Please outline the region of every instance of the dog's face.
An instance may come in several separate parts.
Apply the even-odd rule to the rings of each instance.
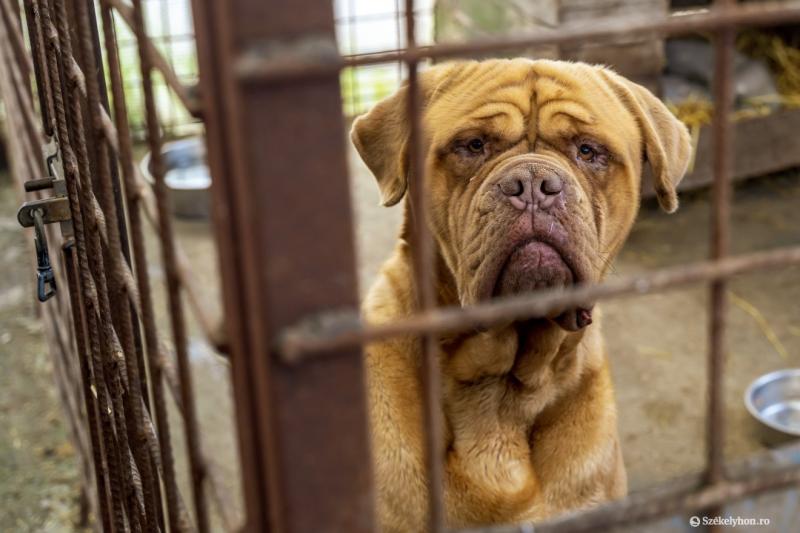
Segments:
[[[651,163],[657,195],[663,208],[671,213],[677,206],[675,187],[687,168],[691,145],[686,128],[647,90],[601,67],[573,63],[516,59],[441,64],[420,75],[426,157],[426,193],[429,199],[431,228],[441,256],[453,278],[462,306],[492,297],[601,280],[629,232],[638,209],[643,161]],[[409,121],[407,115],[407,88],[403,88],[356,121],[351,138],[378,181],[385,206],[399,203],[413,177],[408,176]],[[563,328],[576,331],[591,321],[590,307],[568,311],[554,318]]]

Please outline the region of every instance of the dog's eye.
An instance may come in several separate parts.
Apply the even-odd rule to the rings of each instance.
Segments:
[[[594,160],[596,156],[596,152],[594,148],[587,144],[581,144],[579,147],[578,154],[579,158],[585,161],[590,162]]]
[[[482,153],[484,148],[485,144],[483,140],[479,138],[474,138],[467,142],[467,147],[470,152],[476,154]]]

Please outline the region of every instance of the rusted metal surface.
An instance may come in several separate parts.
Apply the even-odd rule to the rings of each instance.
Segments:
[[[51,83],[56,129],[62,144],[61,148],[64,161],[65,178],[67,182],[76,240],[76,250],[82,301],[86,323],[89,350],[91,354],[92,380],[97,396],[99,420],[99,433],[104,443],[110,443],[114,430],[114,421],[111,414],[110,394],[106,383],[103,356],[100,352],[104,349],[100,344],[96,307],[90,287],[93,283],[87,257],[83,219],[78,197],[78,165],[71,147],[68,143],[70,136],[66,115],[64,89],[66,82],[63,78],[63,60],[59,38],[51,21],[50,6],[37,0],[33,0],[33,9],[41,15],[42,35],[47,41],[39,45],[48,47],[45,53],[49,77]],[[125,505],[121,491],[122,478],[119,453],[111,445],[106,457],[108,476],[106,483],[108,490],[108,505],[112,530],[123,531],[125,526]]]
[[[193,391],[191,370],[189,366],[186,327],[180,290],[180,281],[175,250],[168,196],[169,192],[164,179],[165,169],[162,158],[161,145],[161,135],[152,81],[153,55],[149,50],[150,43],[146,31],[141,0],[133,0],[134,31],[138,44],[144,98],[148,147],[150,151],[150,166],[154,181],[160,243],[168,291],[168,305],[173,341],[175,348],[184,418],[184,426],[192,489],[196,526],[199,533],[207,533],[209,529],[209,519],[204,497],[205,489],[205,468],[201,456],[198,425]]]
[[[296,368],[284,366],[273,347],[279,329],[307,314],[331,307],[356,306],[356,286],[338,77],[336,73],[304,83],[252,92],[238,84],[231,69],[238,51],[259,40],[276,45],[308,30],[321,39],[334,39],[331,6],[309,0],[291,3],[236,1],[223,3],[197,1],[195,12],[202,12],[203,24],[196,27],[200,49],[201,92],[208,102],[209,158],[212,169],[223,169],[215,178],[215,220],[224,220],[234,253],[221,253],[224,292],[237,406],[251,410],[251,420],[238,419],[244,468],[246,488],[258,491],[247,498],[248,531],[372,531],[371,480],[360,350],[348,349],[337,357]],[[313,147],[314,157],[308,157],[308,147]]]
[[[159,451],[169,526],[173,531],[185,531],[188,525],[178,512],[179,507],[170,429],[168,422],[159,357],[159,349],[151,294],[146,252],[141,221],[141,199],[135,175],[136,168],[131,149],[131,140],[125,104],[125,97],[111,8],[108,2],[103,1],[100,6],[106,52],[109,69],[109,75],[114,101],[114,113],[117,130],[116,144],[126,191],[126,203],[133,247],[132,254],[134,259],[141,305],[138,311],[142,321],[145,345],[147,351],[156,424],[161,443]]]
[[[242,202],[242,189],[237,189],[229,174],[245,172],[242,166],[240,135],[231,117],[238,112],[233,95],[235,85],[224,75],[225,58],[231,56],[231,26],[225,9],[221,3],[203,0],[193,0],[193,12],[197,41],[201,93],[205,112],[207,157],[212,175],[212,211],[219,256],[227,259],[220,260],[229,354],[263,353],[262,336],[249,333],[260,316],[257,296],[246,288],[256,281],[259,274],[256,261],[252,260],[253,248],[244,245],[253,241],[253,229],[247,203]],[[266,424],[256,423],[265,417],[267,392],[265,387],[257,388],[254,378],[256,368],[267,364],[262,358],[238,356],[232,363],[233,394],[236,405],[234,415],[237,423],[239,452],[241,458],[245,516],[244,531],[268,531],[268,509],[266,505],[266,455],[271,449],[266,447]],[[240,261],[244,257],[250,257],[249,262]]]
[[[119,251],[127,251],[127,242],[123,242],[120,234],[125,234],[125,226],[116,222],[124,218],[118,210],[115,188],[116,169],[107,142],[95,142],[95,165],[97,173],[93,182],[97,188],[104,218],[108,221],[105,225],[109,252],[104,256],[107,263],[104,267],[109,270],[109,306],[114,328],[119,338],[125,357],[125,371],[127,379],[127,393],[123,398],[126,414],[126,430],[141,481],[144,510],[142,529],[148,531],[163,529],[163,519],[158,511],[160,507],[160,490],[153,465],[147,448],[144,430],[144,402],[142,381],[144,377],[144,368],[141,351],[137,349],[134,330],[138,327],[138,321],[131,311],[127,289],[129,285],[124,280],[129,267]],[[74,4],[78,41],[81,46],[84,70],[90,73],[98,72],[99,43],[96,39],[96,27],[93,15],[89,14],[90,3],[78,0]],[[100,139],[102,135],[102,117],[99,111],[105,107],[101,93],[104,89],[96,76],[90,75],[85,78],[89,116],[92,121],[94,138]],[[107,309],[101,303],[101,313]]]
[[[726,27],[714,34],[714,78],[713,82],[714,110],[712,127],[713,135],[713,164],[711,239],[710,247],[712,260],[722,260],[729,252],[730,236],[731,168],[732,127],[731,122],[734,100],[733,59],[736,33],[734,28]],[[724,366],[726,354],[726,320],[728,283],[725,277],[710,282],[709,349],[707,363],[708,397],[706,428],[706,453],[707,457],[705,482],[710,488],[726,479],[724,452],[725,434]],[[723,508],[721,503],[706,509],[707,515],[718,516],[722,514]],[[736,1],[726,0],[716,0],[713,7],[730,8]],[[722,526],[712,525],[709,531],[720,531]]]
[[[110,505],[106,503],[110,501],[110,492],[108,467],[105,450],[98,423],[98,402],[94,401],[91,388],[93,379],[88,357],[77,357],[81,374],[81,386],[92,445],[92,457],[95,476],[95,489],[98,494],[96,502],[103,501],[103,504],[98,504],[103,531],[111,531]],[[74,243],[66,243],[63,249],[64,257],[64,263],[69,284],[69,290],[73,324],[78,354],[84,354],[88,352],[86,337],[86,321],[83,315],[84,311],[78,296],[80,292],[79,279],[77,273],[78,266]]]
[[[717,261],[705,261],[666,268],[643,274],[621,277],[595,285],[579,287],[562,291],[542,291],[538,294],[500,299],[478,306],[463,308],[442,308],[413,316],[401,321],[378,325],[363,325],[354,311],[331,312],[306,319],[285,330],[281,340],[281,350],[287,362],[296,364],[315,353],[335,350],[401,335],[419,335],[435,332],[452,332],[471,328],[490,326],[511,320],[545,316],[557,311],[587,302],[675,289],[693,283],[706,282],[755,271],[800,264],[800,247],[787,247],[779,249],[730,257]]]
[[[730,239],[731,163],[732,132],[731,115],[733,108],[733,58],[736,33],[733,28],[723,28],[714,37],[715,62],[714,79],[713,156],[714,180],[712,190],[711,257],[714,261],[722,259],[728,254]],[[720,482],[725,477],[723,452],[725,433],[723,374],[725,354],[725,325],[727,281],[724,277],[710,282],[710,309],[708,369],[709,397],[707,429],[707,482],[711,484]],[[715,6],[726,8],[736,3],[729,0],[716,0]]]
[[[70,219],[69,203],[66,198],[48,198],[44,199],[33,200],[24,204],[22,208],[18,211],[17,219],[21,226],[26,227],[32,227],[34,224],[34,211],[38,210],[42,212],[44,223],[53,223]]]
[[[148,374],[160,380],[160,355],[154,327],[138,205],[134,201],[142,197],[140,181],[134,185],[133,163],[114,33],[107,30],[104,35],[116,100],[115,119],[122,125],[120,134],[109,119],[106,89],[93,4],[79,0],[24,0],[30,55],[22,41],[18,15],[8,0],[2,0],[0,26],[3,70],[13,82],[0,86],[6,103],[18,102],[8,114],[14,130],[28,132],[17,141],[14,157],[28,167],[15,166],[15,178],[26,181],[25,190],[42,195],[65,182],[66,201],[60,197],[42,198],[27,203],[21,214],[23,223],[35,213],[40,225],[67,219],[61,226],[65,240],[54,277],[69,294],[69,298],[56,298],[44,308],[53,347],[59,386],[82,459],[84,479],[96,489],[87,497],[104,531],[164,531],[160,484],[168,488],[167,515],[179,517],[171,522],[173,532],[191,529],[183,503],[170,489],[175,487],[162,392],[152,391],[155,398],[161,397],[160,435],[156,435],[149,411]],[[119,155],[131,199],[126,209],[135,227],[137,274],[131,270],[121,187],[117,180]],[[149,337],[148,366],[144,361],[137,320],[143,308],[147,311],[145,334]],[[43,130],[38,130],[30,89],[31,73],[35,74]],[[41,171],[41,149],[47,141],[47,152],[58,158],[58,164]],[[105,25],[111,26],[111,8],[104,6]],[[169,466],[161,457],[170,455]],[[56,235],[48,227],[44,234]]]
[[[421,113],[422,104],[418,73],[419,65],[417,60],[409,60],[407,64],[408,70],[408,86],[407,109],[409,128],[409,189],[412,223],[412,255],[415,286],[417,290],[418,312],[429,311],[436,307],[436,298],[434,273],[436,269],[433,238],[429,229],[429,207],[425,171],[425,149],[423,145]],[[443,478],[444,423],[441,408],[442,398],[438,341],[435,334],[430,333],[420,337],[422,360],[419,370],[422,394],[425,443],[425,460],[428,494],[428,529],[434,533],[439,533],[444,527]],[[406,43],[410,50],[416,48],[416,37],[414,7],[414,0],[405,0]]]

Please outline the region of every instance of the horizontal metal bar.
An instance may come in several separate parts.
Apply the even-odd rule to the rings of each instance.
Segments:
[[[383,63],[420,61],[426,59],[443,59],[493,53],[547,44],[560,45],[602,41],[622,35],[629,37],[640,35],[664,35],[716,30],[728,27],[745,26],[766,26],[791,23],[800,20],[800,5],[777,2],[733,5],[734,6],[684,14],[678,14],[660,18],[651,16],[622,17],[605,21],[594,21],[568,24],[556,29],[543,29],[532,34],[506,38],[484,38],[462,43],[446,43],[398,50],[328,59],[322,59],[312,56],[303,61],[291,62],[275,61],[263,54],[263,47],[258,46],[247,50],[240,55],[235,66],[237,78],[244,83],[264,83],[329,74],[348,67],[371,65]]]
[[[287,363],[298,363],[316,352],[329,352],[396,336],[448,332],[495,325],[512,320],[542,316],[603,299],[661,291],[689,284],[720,279],[757,270],[800,263],[800,245],[730,257],[715,261],[704,261],[667,268],[648,273],[617,278],[595,285],[580,286],[567,290],[550,290],[526,295],[500,299],[481,305],[463,308],[453,307],[425,311],[396,322],[376,325],[363,325],[355,310],[336,311],[308,318],[285,330],[279,339],[279,350]]]
[[[758,455],[747,460],[730,479],[710,485],[703,485],[701,475],[682,478],[635,493],[622,500],[609,503],[587,511],[571,513],[553,520],[533,525],[491,527],[459,530],[459,533],[526,533],[532,531],[536,533],[571,533],[603,531],[616,527],[637,525],[641,528],[643,522],[666,518],[681,513],[699,513],[706,509],[727,504],[766,492],[800,486],[800,464],[782,465],[772,463],[775,451]],[[792,445],[784,449],[789,453],[798,453],[797,445]]]

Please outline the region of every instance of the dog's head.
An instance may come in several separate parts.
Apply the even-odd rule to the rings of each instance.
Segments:
[[[431,228],[440,254],[455,283],[459,299],[464,306],[495,296],[601,280],[628,234],[638,210],[643,162],[650,162],[659,203],[669,213],[677,208],[676,186],[685,173],[690,155],[690,140],[687,130],[652,93],[605,68],[577,63],[517,59],[446,63],[424,71],[420,77],[426,170],[425,192],[429,199]],[[407,90],[405,86],[354,122],[352,141],[377,179],[384,205],[394,205],[404,197],[409,182]],[[564,328],[575,331],[591,321],[590,309],[575,309],[553,318]]]

